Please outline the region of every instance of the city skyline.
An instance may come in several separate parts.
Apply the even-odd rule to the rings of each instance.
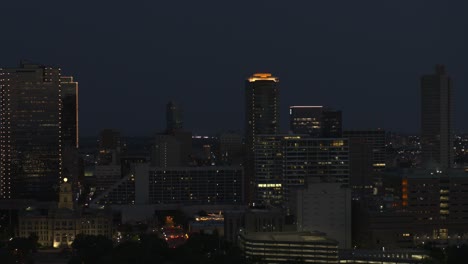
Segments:
[[[240,3],[227,7],[217,5],[186,3],[187,8],[180,9],[171,3],[158,4],[146,3],[141,6],[128,6],[116,1],[111,7],[99,2],[91,8],[81,3],[71,7],[46,3],[39,5],[45,12],[34,12],[37,3],[32,2],[29,10],[16,3],[6,3],[2,9],[6,11],[0,22],[18,21],[15,26],[7,28],[3,34],[9,41],[2,43],[2,65],[13,67],[23,58],[46,65],[59,65],[67,75],[73,75],[80,84],[81,112],[81,135],[94,137],[100,129],[107,127],[119,129],[126,135],[147,135],[164,128],[164,106],[170,100],[176,100],[186,112],[186,128],[197,133],[215,133],[220,130],[243,130],[242,106],[236,103],[242,100],[243,81],[254,72],[271,72],[282,80],[281,107],[283,130],[287,127],[287,108],[291,105],[326,105],[343,111],[344,128],[372,128],[381,127],[386,130],[415,133],[419,132],[419,76],[428,72],[438,63],[445,64],[454,81],[454,128],[456,132],[468,130],[468,125],[461,121],[468,111],[463,105],[463,98],[467,96],[465,74],[468,69],[465,63],[467,55],[463,48],[468,40],[461,34],[466,26],[466,20],[460,20],[462,10],[466,10],[466,3],[441,4],[435,1],[425,1],[381,3],[366,2],[355,4],[339,1],[342,8],[336,9],[333,3],[301,3],[290,5],[270,0],[267,5],[260,3]],[[20,13],[30,19],[17,21],[16,15]],[[41,31],[45,27],[55,28],[54,33]],[[45,37],[49,39],[44,42],[30,41]],[[26,21],[42,21],[36,25]],[[215,128],[211,119],[217,120]]]
[[[292,2],[273,0],[222,2],[98,1],[90,5],[85,2],[42,2],[26,0],[6,2],[0,9],[1,36],[0,61],[0,263],[190,263],[203,264],[370,263],[459,264],[468,258],[468,122],[468,107],[464,101],[468,96],[468,34],[467,4],[429,0]]]

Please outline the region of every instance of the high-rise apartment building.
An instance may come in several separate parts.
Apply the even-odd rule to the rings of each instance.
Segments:
[[[342,134],[342,116],[340,111],[329,109],[322,106],[290,106],[290,131],[295,134],[307,134],[313,137],[320,138],[318,137],[331,138],[339,138]]]
[[[254,155],[254,141],[256,136],[262,134],[278,134],[280,129],[280,124],[279,79],[273,76],[269,73],[257,73],[246,79],[245,96],[245,129],[246,151],[246,160],[244,164],[245,170],[245,187],[246,201],[250,202],[253,198],[253,187],[254,181],[253,177],[254,171],[253,159]]]
[[[18,68],[0,68],[1,116],[1,123],[0,134],[1,138],[0,151],[0,197],[5,199],[12,198],[31,198],[45,200],[55,200],[57,196],[58,185],[62,176],[62,150],[64,146],[64,135],[70,138],[76,138],[78,135],[68,134],[69,130],[64,134],[64,124],[68,124],[70,120],[63,120],[73,111],[72,106],[67,105],[68,113],[64,114],[64,106],[62,102],[62,80],[60,68],[31,64],[23,62]]]
[[[434,74],[425,75],[421,77],[421,140],[423,163],[436,163],[442,168],[450,168],[453,164],[453,149],[452,126],[452,83],[443,65],[437,65]]]

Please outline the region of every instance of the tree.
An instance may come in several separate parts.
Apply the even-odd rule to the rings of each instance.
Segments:
[[[86,264],[91,263],[100,263],[100,259],[111,253],[113,246],[112,241],[104,236],[100,235],[96,236],[92,235],[88,235],[78,234],[72,244],[72,248],[76,251],[77,254],[75,258],[82,262]]]
[[[31,248],[32,252],[36,252],[37,251],[38,243],[39,238],[36,233],[30,233],[28,237],[28,240],[31,244]]]

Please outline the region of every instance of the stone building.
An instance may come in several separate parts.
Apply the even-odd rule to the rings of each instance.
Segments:
[[[33,207],[27,207],[19,212],[19,222],[18,235],[21,237],[27,237],[31,234],[36,234],[38,237],[38,242],[42,245],[57,248],[70,246],[73,241],[78,234],[93,235],[102,235],[111,238],[112,234],[112,215],[111,211],[104,209],[84,209],[77,206],[74,201],[72,185],[65,177],[60,187],[59,200],[58,204],[48,209],[37,209]]]

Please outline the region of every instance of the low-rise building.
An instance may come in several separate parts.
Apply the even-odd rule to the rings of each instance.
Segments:
[[[279,263],[338,263],[338,242],[334,240],[330,239],[319,233],[305,232],[251,232],[241,231],[239,239],[240,243],[240,247],[245,257],[249,261],[255,261],[274,264]]]

